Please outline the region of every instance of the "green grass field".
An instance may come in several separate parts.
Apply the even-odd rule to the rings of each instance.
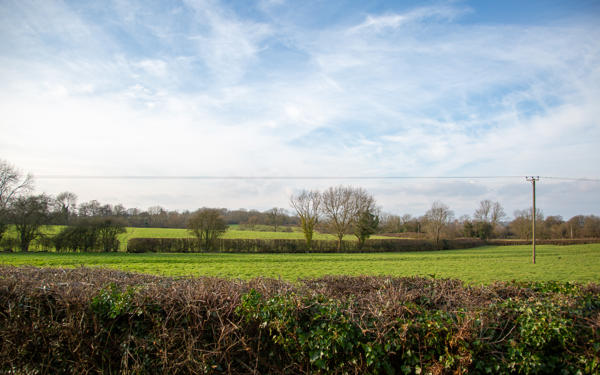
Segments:
[[[223,238],[238,239],[304,239],[303,233],[299,231],[285,232],[238,230],[237,226],[233,226],[224,233]],[[140,237],[153,238],[175,238],[194,237],[185,229],[159,228],[136,228],[128,227],[127,232],[120,237],[121,242],[130,238]],[[314,240],[334,240],[337,238],[334,235],[328,234],[315,233]],[[348,235],[343,239],[350,240],[355,240],[355,236]],[[390,237],[374,236],[371,238],[388,238]]]
[[[187,229],[165,228],[142,228],[126,227],[126,233],[119,235],[120,247],[122,251],[126,250],[127,242],[130,238],[180,238],[193,237]],[[239,230],[237,225],[233,225],[224,233],[223,238],[232,239],[304,239],[304,235],[297,227],[291,232],[284,232],[280,231],[276,232],[262,230],[258,231],[246,230]],[[316,240],[336,240],[336,236],[329,234],[315,233],[313,239]],[[56,234],[63,226],[57,226],[53,225],[44,227],[43,232],[50,235]],[[7,237],[16,237],[16,233],[14,227],[10,227],[6,234]],[[346,235],[343,239],[353,241],[357,238],[352,235]],[[31,248],[33,250],[43,250],[34,242]],[[371,239],[385,239],[390,237],[380,236],[372,236]]]
[[[276,278],[280,277],[288,281],[325,275],[389,275],[393,276],[432,275],[445,278],[457,278],[470,283],[488,283],[498,280],[548,280],[585,282],[589,281],[600,282],[600,244],[564,246],[543,245],[537,247],[537,264],[531,264],[531,246],[492,246],[463,250],[405,253],[347,254],[159,254],[154,253],[140,254],[116,253],[0,253],[0,265],[29,265],[47,267],[74,267],[83,266],[104,267],[144,273],[175,276],[190,276],[205,275],[247,279],[260,276]]]
[[[128,227],[127,232],[119,236],[121,250],[126,250],[127,241],[132,238],[179,238],[194,237],[187,229],[163,228],[138,228]],[[241,230],[237,229],[239,226],[231,226],[224,234],[221,238],[233,239],[304,239],[304,234],[300,231],[296,230],[292,232],[284,232]],[[314,233],[313,240],[336,240],[335,236],[330,234]],[[353,241],[357,238],[352,235],[346,235],[343,239]],[[380,236],[372,236],[373,239],[385,239],[390,237]]]

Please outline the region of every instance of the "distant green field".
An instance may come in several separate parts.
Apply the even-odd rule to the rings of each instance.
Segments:
[[[237,226],[232,226],[224,233],[223,238],[234,239],[304,239],[303,233],[299,231],[285,232],[239,230]],[[139,237],[154,238],[173,238],[194,237],[185,229],[159,228],[135,228],[127,227],[127,233],[121,235],[121,241],[131,238]],[[336,240],[335,236],[331,234],[327,234],[315,233],[313,239],[318,240]],[[345,235],[344,240],[356,240],[355,236],[351,235]],[[373,236],[370,238],[388,238],[383,236]]]
[[[187,229],[165,228],[141,228],[127,227],[127,232],[120,235],[119,239],[121,243],[120,250],[126,251],[127,241],[132,238],[178,238],[193,237]],[[234,239],[305,239],[303,234],[297,227],[291,232],[256,231],[246,230],[239,230],[237,225],[233,225],[224,233],[223,238]],[[335,240],[336,236],[328,234],[315,233],[313,239],[318,240]],[[63,226],[48,226],[44,228],[44,233],[51,234],[57,233]],[[13,226],[7,231],[7,236],[15,237],[16,234]],[[357,238],[352,235],[346,235],[343,239],[353,241]],[[390,237],[378,236],[372,236],[373,239],[384,239]],[[40,248],[33,243],[32,249],[37,250]]]
[[[247,279],[260,276],[278,278],[292,281],[302,278],[318,277],[324,275],[390,275],[394,276],[431,275],[446,278],[457,278],[470,283],[488,283],[498,280],[548,280],[585,282],[590,281],[600,282],[600,244],[565,246],[542,245],[537,247],[537,264],[531,264],[531,246],[490,246],[471,249],[430,252],[357,254],[169,254],[152,253],[140,254],[116,253],[0,253],[0,264],[61,267],[96,266],[145,273],[175,276],[206,275]]]
[[[120,249],[125,251],[127,242],[130,238],[178,238],[193,237],[187,229],[159,228],[136,228],[128,227],[127,232],[119,236],[121,244]],[[304,239],[303,233],[298,231],[289,232],[255,231],[234,229],[238,226],[232,226],[224,233],[223,238],[232,239]],[[334,240],[337,238],[334,235],[328,234],[315,233],[313,239],[318,240]],[[346,240],[357,240],[353,235],[347,235],[343,238]],[[371,238],[377,238],[384,239],[390,237],[378,236],[372,236]]]

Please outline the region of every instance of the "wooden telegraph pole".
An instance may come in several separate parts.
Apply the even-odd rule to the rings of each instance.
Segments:
[[[535,186],[537,181],[539,180],[539,176],[526,176],[526,180],[532,182],[533,191],[533,195],[532,218],[532,261],[534,265],[536,261],[535,249],[536,243],[535,231],[536,221],[536,190]]]

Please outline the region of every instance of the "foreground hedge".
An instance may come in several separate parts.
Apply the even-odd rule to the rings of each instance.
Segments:
[[[314,240],[310,249],[306,246],[305,240],[274,239],[270,240],[260,239],[218,239],[211,250],[221,252],[275,253],[294,253],[317,252],[322,253],[337,252],[338,241]],[[393,239],[384,239],[380,240],[367,240],[363,248],[358,248],[358,241],[343,241],[341,252],[392,252],[441,250],[471,248],[485,245],[485,242],[478,239],[441,240],[436,246],[434,242],[427,240]],[[127,252],[135,253],[152,252],[199,252],[204,251],[195,238],[133,238],[128,241]]]
[[[257,279],[248,282],[210,278],[177,279],[98,269],[78,268],[72,270],[0,267],[0,373],[145,373],[178,374],[198,373],[285,374],[320,373],[444,374],[457,373],[590,374],[600,373],[600,286],[553,283],[499,283],[485,287],[468,287],[455,280],[373,277],[329,277],[304,281],[294,286],[277,280]]]

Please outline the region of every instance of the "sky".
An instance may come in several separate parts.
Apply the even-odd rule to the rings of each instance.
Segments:
[[[189,0],[181,1],[53,1],[1,0],[0,5],[0,157],[36,177],[36,191],[56,194],[62,191],[76,192],[80,202],[92,200],[141,208],[158,205],[168,209],[194,209],[205,206],[264,210],[276,206],[289,209],[289,196],[303,189],[321,189],[339,184],[363,187],[373,194],[384,212],[421,215],[438,199],[449,206],[456,215],[472,214],[482,199],[498,200],[509,214],[531,206],[531,184],[522,176],[538,174],[537,205],[547,215],[600,214],[600,1],[302,1],[280,0],[234,1]],[[256,177],[252,179],[199,179],[71,178],[79,176],[177,176]],[[376,179],[380,177],[474,177],[449,179]],[[301,176],[321,179],[275,179]],[[352,176],[372,179],[327,179]],[[516,176],[489,179],[481,176]]]

